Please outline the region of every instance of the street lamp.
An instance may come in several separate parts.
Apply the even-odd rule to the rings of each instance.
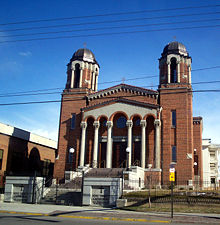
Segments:
[[[148,199],[149,204],[149,208],[151,208],[151,192],[150,194],[151,190],[151,172],[152,164],[148,164],[149,174],[148,178],[149,184]]]
[[[73,171],[73,154],[75,151],[75,149],[71,147],[69,150],[70,155],[69,160],[70,158],[71,167],[71,171]]]
[[[127,171],[129,167],[129,155],[131,151],[131,148],[129,147],[126,148],[127,158]]]

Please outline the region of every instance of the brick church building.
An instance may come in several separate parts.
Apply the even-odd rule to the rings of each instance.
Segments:
[[[76,51],[67,66],[67,79],[66,86],[62,94],[59,134],[57,158],[55,165],[54,177],[64,179],[65,171],[74,171],[87,165],[92,168],[116,168],[136,166],[142,167],[146,175],[150,171],[158,180],[162,184],[169,184],[169,173],[170,163],[175,164],[176,182],[181,185],[193,184],[195,180],[202,181],[202,161],[201,157],[202,141],[202,117],[193,117],[191,75],[191,64],[192,60],[183,44],[175,41],[168,44],[164,48],[159,61],[160,78],[157,90],[152,90],[125,84],[121,84],[98,91],[98,79],[100,67],[93,53],[87,49],[80,49]],[[126,153],[126,149],[130,149],[130,153]]]

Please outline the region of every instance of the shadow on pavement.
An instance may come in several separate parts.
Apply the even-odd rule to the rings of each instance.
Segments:
[[[72,211],[65,211],[67,212],[63,211],[56,211],[49,214],[49,216],[57,216],[61,215],[72,214],[84,212],[97,212],[101,211],[99,212],[114,210],[112,209],[116,209],[116,207],[112,207],[114,208],[102,209],[90,209],[92,210],[88,209],[84,210]]]

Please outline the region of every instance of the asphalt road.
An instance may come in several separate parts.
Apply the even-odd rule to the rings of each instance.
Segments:
[[[0,213],[0,224],[3,225],[36,225],[34,224],[41,225],[51,225],[49,224],[58,225],[64,225],[62,224],[69,225],[67,224],[76,225],[115,225],[113,224],[122,225],[127,225],[131,224],[136,225],[150,224],[148,225],[164,224],[168,224],[168,222],[164,222],[162,221],[158,222],[150,221],[149,222],[145,221],[141,222],[134,221],[128,222],[130,221],[122,221],[116,220],[118,221],[110,220],[84,219],[63,217],[45,216],[43,216],[24,215],[20,214]],[[171,223],[174,224],[180,224],[178,223]]]

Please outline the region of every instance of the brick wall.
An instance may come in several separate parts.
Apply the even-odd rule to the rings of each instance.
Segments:
[[[177,182],[181,180],[185,180],[185,181],[193,179],[193,160],[187,158],[187,154],[192,154],[193,149],[192,145],[193,141],[193,137],[192,108],[192,97],[191,92],[188,91],[190,87],[185,85],[177,84],[175,85],[171,85],[163,89],[162,87],[160,90],[160,104],[163,108],[162,113],[162,131],[161,144],[162,150],[163,178],[163,183],[166,184],[169,180],[169,167],[172,160],[172,145],[176,143],[177,159],[177,163],[175,167],[177,176]],[[172,120],[171,113],[172,110],[176,110],[176,128],[172,127],[171,118]]]
[[[61,103],[60,122],[59,127],[58,150],[57,154],[58,158],[55,163],[54,178],[64,179],[65,170],[70,170],[70,168],[77,168],[79,164],[79,153],[80,145],[81,129],[80,125],[82,116],[80,109],[86,106],[86,102],[85,97],[89,93],[87,89],[81,88],[72,89],[64,90]],[[72,163],[68,163],[68,158],[69,150],[72,146],[75,150]],[[76,114],[75,128],[71,130],[71,121],[73,112]]]
[[[16,137],[10,136],[4,134],[0,134],[0,149],[4,151],[3,154],[2,168],[0,170],[0,175],[3,176],[4,174],[13,175],[22,175],[22,174],[26,175],[30,173],[31,173],[30,168],[30,155],[33,149],[39,153],[39,166],[42,173],[44,159],[45,160],[50,160],[52,167],[50,168],[52,168],[55,161],[55,149],[45,146],[27,141]],[[50,175],[52,175],[53,171],[50,171]]]
[[[194,155],[197,155],[198,159],[198,169],[198,174],[200,177],[200,181],[202,184],[203,180],[203,173],[202,156],[202,118],[200,117],[194,117],[193,120],[193,141]]]

